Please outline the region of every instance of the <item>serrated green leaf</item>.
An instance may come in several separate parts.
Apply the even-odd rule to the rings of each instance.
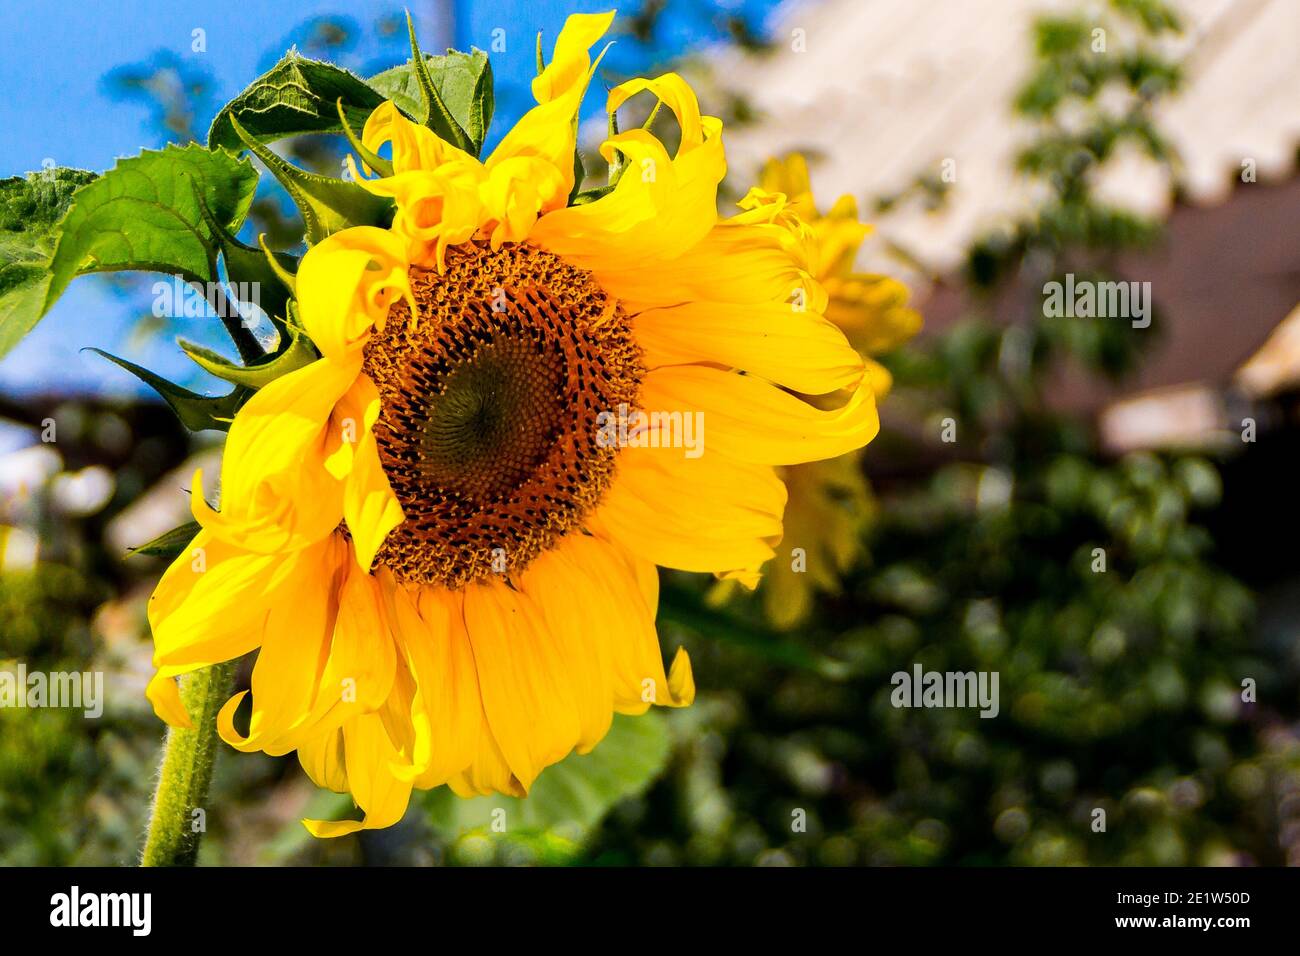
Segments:
[[[96,173],[66,168],[56,168],[0,180],[0,358],[8,353],[37,323],[42,314],[50,280],[49,265],[56,243],[56,225],[66,212],[77,189],[95,179]]]
[[[288,335],[288,342],[277,353],[260,362],[248,366],[236,364],[217,353],[200,345],[184,340],[177,340],[180,346],[193,361],[214,376],[228,382],[254,389],[260,388],[283,375],[309,364],[319,357],[309,339],[297,329],[287,328],[284,334]]]
[[[342,133],[336,102],[342,100],[344,113],[353,125],[362,125],[384,97],[358,76],[335,65],[302,57],[292,48],[271,70],[259,77],[218,113],[209,131],[208,144],[212,149],[221,146],[237,150],[243,146],[231,120],[234,116],[249,134],[263,144],[292,136],[311,133]]]
[[[237,386],[225,396],[203,396],[177,385],[138,365],[97,348],[89,348],[94,352],[132,373],[154,389],[168,404],[187,428],[195,432],[210,429],[227,431],[238,409],[252,392],[244,386]]]
[[[247,148],[254,153],[273,174],[290,195],[303,218],[306,228],[306,239],[309,244],[318,243],[332,233],[357,225],[371,225],[385,227],[391,224],[395,206],[390,198],[373,195],[357,183],[313,174],[291,164],[246,133],[239,120],[232,117],[231,122]]]
[[[190,521],[161,535],[142,545],[129,549],[129,553],[133,555],[139,554],[173,559],[180,555],[202,528],[196,521]]]
[[[258,179],[252,165],[223,150],[213,151],[193,144],[183,147],[169,146],[161,151],[145,151],[136,157],[122,160],[100,178],[78,190],[60,226],[58,243],[50,264],[51,279],[43,307],[46,312],[77,274],[135,269],[182,275],[184,279],[214,280],[215,242],[201,209],[205,203],[214,218],[232,233],[238,230],[248,212]]]
[[[487,54],[477,48],[466,54],[452,50],[441,56],[426,54],[420,50],[408,17],[413,57],[406,63],[375,75],[368,81],[373,88],[395,103],[402,111],[431,129],[446,141],[477,157],[490,126],[495,104],[493,76]]]
[[[661,714],[651,711],[638,717],[616,715],[608,734],[589,755],[574,754],[542,772],[525,799],[500,796],[459,799],[445,787],[431,791],[426,799],[430,819],[434,826],[454,837],[493,824],[495,811],[503,808],[508,832],[547,830],[560,827],[583,835],[598,823],[618,801],[642,792],[665,766],[670,752],[668,729]]]
[[[407,62],[383,71],[368,78],[366,82],[386,99],[391,100],[400,111],[413,121],[420,122],[419,118],[424,112],[419,83],[411,61]],[[424,54],[426,61],[433,59],[433,54]]]

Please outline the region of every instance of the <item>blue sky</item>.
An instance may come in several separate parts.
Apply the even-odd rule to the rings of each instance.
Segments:
[[[274,62],[290,43],[305,44],[311,37],[304,25],[314,17],[337,17],[353,22],[357,39],[336,60],[360,72],[372,72],[406,58],[402,36],[379,37],[374,24],[401,11],[400,3],[359,0],[338,3],[313,0],[261,0],[254,4],[220,4],[190,0],[113,0],[73,6],[56,0],[30,0],[0,7],[0,110],[0,177],[41,168],[45,162],[103,171],[117,159],[165,143],[143,104],[113,97],[103,79],[118,66],[146,61],[164,52],[211,75],[210,108],[195,124],[202,135],[214,111]],[[136,320],[150,310],[148,291],[124,298],[98,278],[77,279],[40,326],[0,363],[0,388],[7,392],[41,391],[139,393],[135,380],[99,357],[80,351],[84,346],[102,347],[195,387],[204,383],[173,343],[176,334],[225,348],[215,320],[178,320],[160,334],[142,334]],[[424,49],[438,51],[444,46],[490,48],[494,29],[505,29],[506,51],[491,55],[497,86],[497,132],[530,104],[527,84],[534,72],[536,30],[544,31],[547,49],[569,13],[610,9],[610,2],[520,0],[486,3],[410,0]],[[712,3],[670,2],[654,44],[644,48],[627,40],[614,46],[607,61],[618,72],[646,71],[675,52],[718,41],[720,12],[741,11],[757,29],[775,4],[770,0]],[[205,30],[206,52],[191,50],[195,29]],[[638,1],[621,5],[624,14],[642,6]],[[598,110],[600,97],[591,96],[588,109]]]

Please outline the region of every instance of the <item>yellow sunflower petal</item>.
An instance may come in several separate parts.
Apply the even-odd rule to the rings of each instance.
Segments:
[[[827,279],[826,287],[830,300],[826,313],[828,319],[840,327],[857,347],[868,354],[878,354],[894,348],[920,331],[923,322],[920,314],[907,306],[910,293],[905,285],[886,276],[865,274],[851,274]]]
[[[607,30],[614,16],[613,11],[600,14],[576,14],[569,16],[557,40],[551,62],[533,82],[533,89],[539,105],[528,111],[505,136],[484,164],[490,171],[504,162],[516,157],[537,157],[554,169],[554,185],[546,187],[540,211],[563,208],[573,185],[573,167],[576,138],[576,116],[590,79],[592,68],[589,50]]]
[[[448,786],[459,797],[466,798],[497,793],[515,797],[523,797],[528,794],[512,771],[484,715],[483,720],[483,729],[473,761],[465,771],[449,778]]]
[[[392,227],[393,234],[402,237],[406,244],[405,258],[410,264],[443,270],[447,246],[465,242],[473,237],[487,217],[480,194],[488,177],[486,170],[475,159],[471,161],[446,163],[432,170],[417,170],[366,182],[366,188],[373,193],[393,197],[397,206]]]
[[[570,535],[556,547],[538,557],[521,575],[520,590],[534,600],[559,645],[560,653],[568,663],[578,710],[580,734],[577,744],[578,753],[588,753],[606,735],[612,721],[614,696],[610,642],[614,637],[592,616],[598,613],[592,602],[607,601],[596,589],[588,568],[570,558],[570,540],[578,536]]]
[[[373,152],[378,153],[385,143],[390,143],[395,177],[413,171],[434,170],[448,163],[477,162],[471,155],[439,138],[431,129],[406,119],[391,101],[385,101],[372,112],[363,128],[362,143]],[[369,187],[385,180],[361,180],[362,185]]]
[[[490,729],[519,785],[526,791],[544,768],[560,760],[578,743],[581,734],[575,686],[570,673],[571,663],[562,656],[562,648],[529,598],[494,580],[467,586],[464,596],[464,619],[474,654],[484,709]]]
[[[606,268],[597,256],[590,267],[599,274],[603,287],[620,299],[630,314],[686,302],[765,303],[813,314],[823,314],[827,301],[825,288],[805,269],[782,240],[784,230],[776,225],[729,222],[715,224],[705,237],[678,258],[656,264],[655,268],[621,267]]]
[[[344,716],[377,711],[386,701],[393,684],[396,661],[396,650],[382,606],[379,584],[373,577],[359,569],[354,562],[350,562],[339,595],[339,606],[316,707],[316,714],[327,723],[338,724]]]
[[[259,390],[238,412],[228,435],[222,460],[221,511],[214,511],[204,500],[201,475],[195,474],[190,506],[196,520],[215,536],[247,549],[268,552],[296,548],[321,540],[334,530],[342,516],[343,486],[327,471],[326,460],[330,438],[328,425],[335,404],[353,383],[359,369],[359,355],[350,367],[322,359],[282,376]]]
[[[412,593],[385,574],[380,580],[396,635],[416,684],[411,706],[414,742],[408,767],[398,772],[424,790],[439,785],[470,767],[478,750],[483,729],[482,705],[473,654],[465,628],[459,597],[446,590],[427,588]]]
[[[879,421],[869,379],[865,376],[842,407],[828,412],[756,378],[701,366],[672,366],[649,372],[643,382],[643,406],[650,409],[703,411],[706,427],[705,454],[716,451],[739,460],[762,464],[792,464],[837,456],[867,444],[879,431]]]
[[[279,585],[297,569],[298,555],[284,557],[251,553],[225,543],[207,531],[200,531],[190,545],[173,561],[156,586],[148,605],[148,615],[154,637],[156,666],[193,664],[200,666],[239,657],[258,646],[269,603]]]
[[[793,153],[783,158],[773,158],[766,163],[760,176],[759,185],[764,190],[785,195],[795,212],[810,223],[818,217],[812,194],[810,179],[805,158],[801,154]]]
[[[344,743],[341,729],[333,728],[301,743],[298,749],[298,758],[304,770],[316,785],[339,793],[348,792],[348,781],[344,753]]]
[[[275,756],[293,750],[303,735],[296,732],[307,723],[319,690],[325,658],[338,609],[338,587],[342,572],[341,564],[347,560],[347,547],[337,534],[299,559],[302,572],[278,591],[269,612],[251,682],[252,709],[248,736],[242,738],[233,727],[233,717],[243,695],[228,700],[218,717],[218,729],[223,739],[234,748],[247,752],[262,750]]]
[[[699,572],[755,571],[774,555],[773,547],[781,538],[786,491],[770,466],[741,462],[711,449],[696,459],[686,457],[680,448],[625,448],[620,451],[619,472],[596,513],[610,537],[634,553],[666,567]],[[712,436],[706,430],[703,437],[706,449]]]
[[[365,815],[362,821],[337,821],[303,820],[304,826],[315,836],[323,838],[342,836],[359,830],[388,827],[401,820],[409,803],[411,784],[394,776],[390,769],[398,755],[385,729],[383,720],[378,715],[362,715],[350,719],[343,726],[344,760],[349,786],[355,802]]]
[[[381,464],[373,428],[381,410],[380,395],[372,380],[361,373],[333,410],[331,422],[331,451],[325,461],[327,470],[344,481],[343,515],[354,544],[356,558],[362,570],[368,570],[388,533],[405,518]]]
[[[185,729],[193,729],[193,721],[186,710],[181,699],[176,678],[198,668],[194,666],[160,667],[146,686],[146,695],[158,717],[170,726]]]
[[[593,202],[558,210],[541,218],[529,237],[532,242],[596,274],[608,290],[623,297],[616,285],[617,275],[624,272],[658,273],[647,265],[684,256],[714,228],[716,221],[716,191],[726,169],[721,140],[721,122],[712,117],[701,117],[702,144],[670,158],[660,141],[646,130],[635,129],[613,136],[602,145],[602,154],[610,161],[618,151],[628,164],[613,192]]]
[[[702,146],[706,138],[698,101],[693,91],[680,75],[670,72],[655,78],[635,78],[619,85],[609,92],[606,111],[614,112],[631,97],[642,91],[650,91],[676,115],[680,129],[680,142],[677,152],[678,156]]]
[[[822,394],[855,385],[863,374],[863,360],[836,326],[815,313],[794,311],[789,304],[763,303],[740,304],[693,301],[665,308],[647,310],[636,317],[634,328],[648,368],[679,364],[710,363],[741,369],[803,394]]]
[[[365,344],[373,327],[382,325],[392,302],[401,297],[411,300],[408,272],[407,250],[400,237],[388,230],[360,225],[335,233],[308,250],[300,263],[295,282],[299,315],[311,339],[323,355],[339,362],[346,361]]]
[[[590,68],[589,50],[608,30],[613,21],[615,10],[591,14],[573,14],[568,17],[556,41],[551,61],[532,82],[531,87],[535,98],[540,105],[571,94],[574,90],[586,87]]]
[[[607,696],[600,697],[600,708],[587,715],[591,731],[607,725],[606,711],[612,698],[613,708],[622,713],[642,714],[650,705],[681,706],[689,702],[676,692],[685,688],[680,679],[676,687],[665,674],[658,637],[654,627],[655,600],[648,597],[641,573],[648,573],[657,585],[657,574],[652,564],[639,560],[618,545],[598,535],[571,534],[553,551],[538,559],[525,575],[521,586],[541,603],[551,622],[568,632],[572,646],[582,643],[587,657],[598,663]]]

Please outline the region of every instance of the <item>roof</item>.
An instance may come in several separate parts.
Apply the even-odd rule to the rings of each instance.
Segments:
[[[1012,171],[1014,153],[1031,132],[1027,122],[1013,114],[1009,105],[1031,66],[1031,24],[1038,13],[1080,9],[1077,0],[830,0],[787,5],[777,16],[776,49],[765,55],[725,53],[713,73],[723,85],[744,94],[761,118],[756,123],[727,131],[729,167],[746,182],[768,156],[799,148],[813,156],[813,184],[823,204],[846,192],[866,201],[901,190],[925,170],[937,173],[944,159],[954,159],[956,176],[944,212],[930,215],[912,204],[877,221],[878,235],[913,253],[930,272],[945,273],[958,265],[971,239],[1030,205],[1033,198]],[[1182,94],[1160,105],[1155,120],[1182,156],[1181,185],[1192,202],[1212,205],[1227,198],[1246,158],[1254,161],[1259,182],[1277,181],[1291,174],[1300,138],[1300,63],[1293,46],[1300,33],[1300,3],[1295,0],[1178,0],[1185,31],[1166,45],[1183,62],[1188,73]],[[1161,170],[1135,160],[1115,162],[1098,183],[1099,194],[1148,214],[1168,212],[1173,194]]]

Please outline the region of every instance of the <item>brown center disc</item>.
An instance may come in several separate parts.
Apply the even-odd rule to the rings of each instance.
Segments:
[[[584,271],[527,244],[507,244],[497,251],[472,242],[448,250],[445,273],[415,268],[409,273],[418,313],[399,301],[365,347],[363,368],[378,387],[382,408],[375,430],[381,462],[407,519],[388,536],[376,560],[404,581],[456,588],[492,573],[519,571],[591,511],[612,478],[617,450],[598,440],[598,413],[635,405],[643,368],[626,313]]]

